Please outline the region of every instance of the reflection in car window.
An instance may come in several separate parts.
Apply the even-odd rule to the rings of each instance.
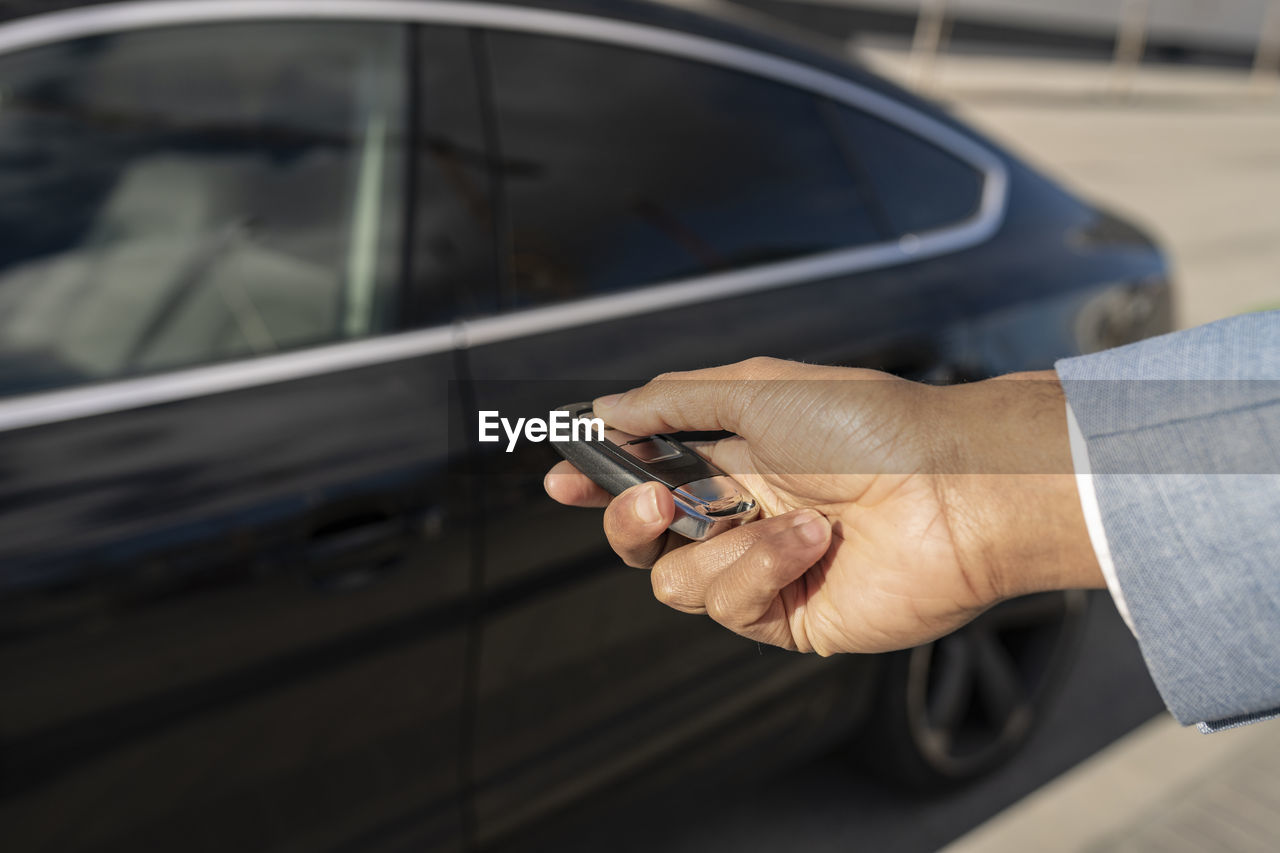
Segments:
[[[838,142],[811,94],[757,77],[696,62],[619,47],[520,34],[495,33],[490,36],[494,91],[510,226],[509,307],[549,302],[873,242],[882,237]]]
[[[913,134],[858,110],[831,104],[829,110],[847,142],[852,146],[895,234],[916,233],[959,223],[977,213],[984,181],[982,173],[970,165]]]
[[[412,245],[411,323],[429,326],[451,322],[460,313],[491,313],[496,289],[497,259],[494,248],[493,176],[488,152],[470,33],[460,28],[425,26],[413,30],[415,61],[418,71],[415,109],[417,120],[414,229]]]
[[[404,86],[403,29],[392,25],[255,23],[152,30],[87,38],[0,57],[0,264],[0,396],[273,352],[377,333],[391,324],[402,206]]]

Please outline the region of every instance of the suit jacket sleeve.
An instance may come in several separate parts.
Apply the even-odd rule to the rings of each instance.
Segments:
[[[1149,669],[1169,709],[1180,722],[1212,731],[1280,714],[1280,311],[1242,316],[1100,353],[1058,361],[1056,367],[1082,436],[1087,459],[1076,466],[1090,472],[1116,584],[1112,591],[1126,608]]]

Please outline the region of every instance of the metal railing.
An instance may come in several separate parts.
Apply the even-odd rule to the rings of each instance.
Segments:
[[[1107,90],[1114,96],[1125,96],[1132,92],[1147,44],[1151,20],[1152,0],[1120,0],[1116,19],[1114,44]],[[944,54],[954,16],[949,14],[948,0],[920,0],[910,54],[909,80],[917,89],[928,90],[935,87],[939,56]],[[1280,0],[1265,0],[1258,25],[1250,78],[1254,90],[1263,93],[1272,93],[1280,80]]]

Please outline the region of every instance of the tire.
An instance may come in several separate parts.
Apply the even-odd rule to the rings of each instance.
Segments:
[[[959,787],[998,768],[1014,756],[1043,719],[1065,677],[1081,637],[1089,597],[1082,590],[1037,594],[1002,603],[951,635],[922,646],[889,655],[884,662],[875,709],[852,747],[858,760],[883,779],[913,793],[939,793]]]

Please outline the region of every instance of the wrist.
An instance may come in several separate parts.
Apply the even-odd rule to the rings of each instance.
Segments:
[[[944,475],[940,476],[940,486],[958,556],[968,576],[982,579],[974,586],[985,591],[990,603],[1015,596],[1050,590],[1105,587],[1084,519],[1071,456],[1064,394],[1055,372],[1022,373],[948,389],[946,428],[951,432]]]

